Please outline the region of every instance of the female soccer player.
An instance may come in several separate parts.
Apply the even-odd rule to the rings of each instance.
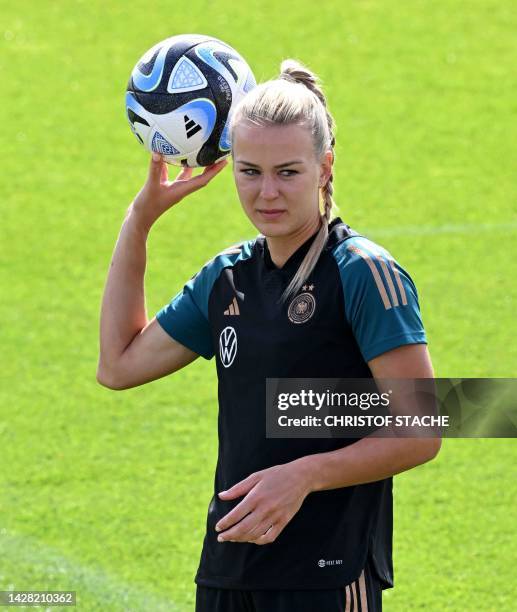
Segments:
[[[381,610],[381,589],[392,587],[392,476],[434,458],[441,442],[433,438],[291,439],[266,438],[265,430],[266,378],[424,378],[433,376],[414,284],[408,275],[384,249],[354,232],[338,218],[331,221],[334,148],[333,121],[315,75],[295,61],[284,61],[279,78],[258,86],[246,96],[232,115],[231,130],[234,179],[243,210],[261,235],[214,256],[150,322],[147,318],[144,291],[147,234],[159,216],[190,193],[206,185],[227,164],[223,160],[193,178],[191,169],[183,168],[174,182],[168,181],[167,166],[157,154],[151,162],[148,179],[128,210],[115,248],[102,303],[98,382],[114,390],[138,386],[181,369],[201,355],[210,360],[215,354],[219,383],[219,449],[214,494],[209,506],[206,533],[197,577],[197,612],[332,612]]]

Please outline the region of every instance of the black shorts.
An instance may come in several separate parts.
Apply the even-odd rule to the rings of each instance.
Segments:
[[[197,586],[196,603],[196,612],[376,612],[382,612],[382,588],[380,582],[367,565],[357,580],[342,588],[326,590],[322,589],[290,590],[234,590]]]

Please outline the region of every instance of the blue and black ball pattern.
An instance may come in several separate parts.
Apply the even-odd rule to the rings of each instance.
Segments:
[[[226,123],[233,99],[233,93],[240,78],[229,61],[243,62],[242,58],[230,47],[216,39],[199,35],[185,35],[166,40],[155,48],[151,57],[138,63],[132,73],[127,86],[126,103],[127,114],[134,133],[142,141],[133,126],[139,122],[149,125],[140,109],[155,115],[164,115],[186,105],[183,125],[187,139],[192,137],[203,128],[210,134],[197,154],[196,161],[199,166],[209,165],[229,152],[230,146]],[[177,155],[181,152],[159,131],[154,134],[151,145],[152,149],[165,155]],[[242,90],[247,91],[256,86],[253,75],[250,70]],[[207,119],[207,125],[201,126],[196,120],[196,109]]]

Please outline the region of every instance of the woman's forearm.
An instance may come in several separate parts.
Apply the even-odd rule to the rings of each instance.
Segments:
[[[144,288],[144,278],[146,266],[146,244],[149,228],[138,216],[131,205],[128,209],[115,246],[103,295],[100,322],[100,340],[99,371],[106,371],[113,367],[125,349],[136,335],[147,325],[147,318]]]
[[[305,456],[295,461],[307,480],[307,488],[311,491],[327,490],[371,482],[383,479],[404,471],[430,460],[437,455],[441,442],[439,438],[378,438],[366,437],[355,443],[335,451]]]

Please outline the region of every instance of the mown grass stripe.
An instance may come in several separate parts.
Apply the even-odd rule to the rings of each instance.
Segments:
[[[48,590],[76,590],[77,606],[82,608],[81,601],[87,591],[89,602],[92,598],[97,598],[99,607],[96,609],[113,611],[120,610],[166,612],[180,612],[180,607],[173,601],[142,589],[134,584],[126,584],[112,574],[108,574],[103,568],[84,565],[64,555],[58,550],[30,536],[9,532],[4,528],[0,532],[0,549],[2,557],[8,558],[10,563],[29,563],[35,571],[47,576],[60,576],[56,579],[49,579]],[[3,590],[28,590],[28,585],[14,582],[10,579],[8,584],[2,583]],[[29,588],[35,590],[47,590],[47,585],[36,584]],[[57,610],[54,606],[48,610]],[[56,586],[57,581],[60,586]]]

